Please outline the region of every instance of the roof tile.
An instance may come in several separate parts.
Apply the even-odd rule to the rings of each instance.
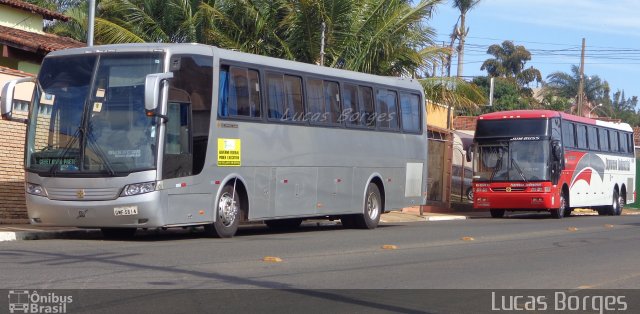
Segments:
[[[55,19],[63,21],[68,21],[69,17],[66,16],[57,12],[46,9],[33,4],[28,3],[23,1],[15,0],[0,0],[0,5],[5,5],[9,6],[26,11],[42,15],[45,19],[49,20],[53,20]]]
[[[64,37],[52,34],[43,34],[35,33],[3,26],[0,26],[0,44],[4,44],[21,49],[37,53],[44,54],[54,51],[69,48],[76,48],[86,46],[86,44],[67,37]]]

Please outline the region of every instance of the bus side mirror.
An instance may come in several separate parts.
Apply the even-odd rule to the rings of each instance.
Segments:
[[[161,83],[166,80],[174,77],[172,72],[167,73],[160,73],[150,74],[146,76],[145,83],[145,94],[144,99],[145,109],[148,115],[156,115],[155,112],[158,106],[159,95],[161,88]]]
[[[33,77],[12,80],[6,83],[2,89],[0,105],[2,118],[6,120],[12,120],[26,122],[26,120],[22,119],[12,119],[12,111],[14,98],[15,88],[19,83],[35,82],[35,78]]]
[[[553,141],[552,144],[552,154],[554,158],[556,161],[560,161],[562,157],[562,148],[560,143],[558,142],[560,141]]]
[[[469,145],[465,150],[466,154],[466,160],[467,162],[471,162],[472,160],[473,145]]]

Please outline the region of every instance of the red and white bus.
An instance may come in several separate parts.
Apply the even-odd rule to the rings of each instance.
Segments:
[[[620,215],[624,204],[635,200],[635,160],[632,128],[628,124],[601,121],[548,110],[517,110],[484,114],[478,118],[472,152],[474,172],[473,184],[474,194],[474,208],[490,210],[492,217],[497,218],[504,216],[505,211],[549,211],[555,219],[569,216],[574,208],[588,208],[596,210],[600,215]]]

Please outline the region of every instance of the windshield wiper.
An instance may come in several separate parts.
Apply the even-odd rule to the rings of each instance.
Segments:
[[[511,162],[515,167],[518,172],[518,173],[522,178],[525,183],[527,183],[528,182],[523,173],[521,169],[517,163],[513,158],[511,158]]]
[[[493,170],[489,179],[489,182],[492,182],[494,178],[498,171],[502,169],[502,164],[505,151],[505,147],[507,151],[508,149],[508,145],[504,145],[498,148],[500,149],[500,150],[498,158],[496,161],[496,164],[494,169]]]
[[[88,141],[87,142],[93,149],[96,154],[100,159],[103,163],[107,169],[108,172],[112,177],[117,175],[113,168],[110,161],[109,161],[104,152],[96,143],[92,136],[87,136]]]

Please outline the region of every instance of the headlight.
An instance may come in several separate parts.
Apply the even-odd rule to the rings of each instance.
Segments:
[[[156,187],[156,182],[144,182],[146,183],[141,183],[126,185],[123,190],[121,194],[121,196],[129,196],[143,194],[155,191]]]
[[[41,196],[46,197],[47,195],[46,191],[39,185],[38,184],[26,183],[25,189],[26,191],[26,193]]]

